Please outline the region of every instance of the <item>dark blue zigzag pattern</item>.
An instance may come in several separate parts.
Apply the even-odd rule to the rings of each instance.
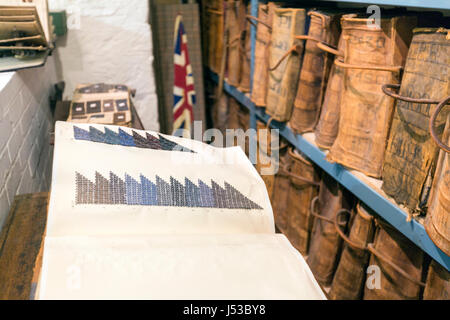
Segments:
[[[211,179],[211,187],[199,179],[198,186],[186,177],[184,185],[172,177],[169,183],[156,175],[155,183],[150,180],[141,174],[138,181],[127,174],[123,180],[110,171],[109,180],[96,171],[95,182],[93,182],[77,172],[76,175],[76,204],[118,204],[152,206],[167,206],[201,208],[248,209],[262,209],[261,207],[246,197],[226,181],[223,188]]]
[[[132,129],[132,136],[120,128],[117,133],[105,127],[103,132],[94,127],[90,126],[88,131],[74,125],[74,138],[77,140],[84,140],[98,143],[102,143],[114,145],[152,149],[156,150],[189,152],[194,153],[195,152],[187,148],[165,138],[158,134],[158,137],[155,137],[146,132],[146,137],[144,137]]]

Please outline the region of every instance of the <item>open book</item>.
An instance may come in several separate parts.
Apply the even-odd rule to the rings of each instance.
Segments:
[[[0,5],[0,72],[17,70],[26,68],[42,66],[45,62],[52,46],[52,27],[48,11],[47,0],[1,0]]]
[[[42,268],[37,297],[41,299],[326,299],[303,258],[283,235],[275,234],[272,210],[264,183],[240,147],[216,148],[196,141],[122,127],[56,122],[55,147],[52,184]]]

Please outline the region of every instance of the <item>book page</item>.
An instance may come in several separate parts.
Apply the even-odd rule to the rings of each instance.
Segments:
[[[265,184],[240,147],[226,148],[216,148],[197,141],[158,134],[153,132],[113,126],[57,122],[55,130],[55,143],[52,182],[47,229],[47,236],[102,236],[172,234],[229,234],[274,233],[273,213]]]
[[[43,271],[41,277],[38,299],[187,299],[191,300],[224,299],[250,300],[269,299],[326,299],[301,254],[294,249],[282,234],[258,234],[236,235],[168,235],[136,237],[74,237],[47,238],[45,242]]]

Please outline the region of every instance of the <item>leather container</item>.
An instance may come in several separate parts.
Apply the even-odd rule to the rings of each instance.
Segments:
[[[369,244],[368,248],[371,254],[369,265],[375,267],[370,274],[371,279],[367,279],[364,291],[364,300],[415,300],[419,299],[421,291],[425,285],[422,281],[423,251],[398,231],[385,222],[377,221],[378,226],[373,244]],[[373,284],[370,287],[367,282]],[[378,282],[379,288],[376,287]]]
[[[320,189],[318,197],[312,200],[310,214],[314,217],[314,222],[307,261],[316,279],[322,286],[330,286],[341,252],[342,244],[342,240],[335,228],[334,222],[337,214],[343,210],[350,211],[354,202],[351,194],[329,175],[324,173],[320,185]],[[347,225],[346,220],[343,227]]]
[[[236,0],[228,0],[225,4],[226,11],[225,20],[225,26],[228,33],[227,54],[227,82],[233,86],[238,87],[240,83],[242,62],[241,64],[241,38],[242,34],[241,25],[245,17],[245,8],[242,0],[234,1]]]
[[[391,95],[398,98],[394,114],[382,172],[383,182],[382,188],[384,192],[395,199],[397,203],[405,206],[414,211],[424,211],[426,206],[432,179],[436,166],[439,149],[432,139],[429,130],[430,118],[436,107],[438,102],[450,94],[449,76],[450,72],[450,39],[446,37],[450,30],[440,29],[415,29],[404,71],[401,86],[390,86],[394,88],[383,88]],[[435,122],[437,134],[441,137],[450,108],[446,108],[439,115]],[[392,89],[400,88],[398,96]],[[433,99],[436,103],[426,103]]]
[[[334,58],[329,55],[317,46],[318,43],[324,42],[334,47],[337,46],[340,32],[340,14],[323,11],[311,11],[307,13],[310,17],[310,25],[307,37],[299,36],[306,40],[302,66],[298,83],[298,88],[294,105],[290,126],[296,133],[301,133],[313,131],[318,121],[331,66],[333,62]]]
[[[450,114],[447,114],[447,120],[442,139],[439,141],[442,149],[440,152],[429,199],[428,208],[425,221],[425,229],[431,239],[442,251],[448,255],[450,255],[450,147]],[[429,122],[432,122],[433,117],[439,118],[437,116],[437,109]],[[450,101],[450,96],[443,100],[443,102]],[[446,107],[441,104],[444,108],[449,108],[448,104]],[[435,127],[434,123],[431,127]]]
[[[304,44],[304,40],[296,39],[296,36],[305,34],[305,9],[278,8],[280,9],[275,9],[272,27],[272,33],[270,45],[269,66],[270,66],[268,84],[266,112],[274,119],[281,122],[289,120],[291,116],[296,93],[298,85],[298,79],[301,66]]]
[[[287,204],[287,236],[292,244],[301,254],[306,255],[308,252],[313,222],[313,217],[310,213],[310,205],[312,200],[318,193],[320,177],[318,169],[309,160],[293,148],[288,151],[291,163],[291,169],[289,175],[290,184],[289,193]]]
[[[251,99],[254,104],[259,107],[266,107],[266,101],[269,70],[269,53],[272,29],[272,24],[274,11],[278,6],[274,3],[270,2],[267,4],[259,4],[258,13],[257,29],[255,47],[255,55],[254,72],[253,77]]]
[[[329,298],[333,300],[358,300],[362,298],[366,275],[370,254],[366,249],[368,244],[373,242],[375,229],[374,218],[370,212],[363,204],[359,203],[356,209],[356,214],[352,220],[349,234],[346,235],[338,223],[340,219],[340,213],[336,218],[334,226],[344,241],[343,250],[334,276],[329,294]]]

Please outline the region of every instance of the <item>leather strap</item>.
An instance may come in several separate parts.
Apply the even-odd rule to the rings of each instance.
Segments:
[[[391,89],[395,90],[399,90],[401,85],[397,84],[386,84],[382,86],[382,91],[387,95],[395,99],[400,100],[406,102],[424,104],[437,104],[441,101],[438,100],[426,99],[419,99],[402,96],[398,94],[392,92]]]
[[[430,132],[433,139],[436,144],[443,150],[448,153],[450,153],[450,147],[443,142],[441,140],[436,133],[434,124],[438,115],[443,108],[450,102],[450,96],[448,96],[438,104],[430,119],[429,126]]]
[[[401,268],[391,261],[382,253],[376,249],[375,248],[373,244],[368,244],[367,249],[375,256],[381,260],[386,263],[405,278],[418,285],[422,287],[425,287],[425,283],[423,283],[423,282],[413,278]]]
[[[309,16],[313,16],[313,15],[320,18],[322,22],[322,26],[323,28],[327,28],[326,20],[324,16],[314,11],[309,11],[308,14]]]
[[[351,215],[350,211],[346,209],[342,209],[337,212],[335,216],[334,223],[336,230],[340,237],[352,248],[364,251],[368,248],[357,243],[356,243],[346,236],[339,225],[339,220],[340,216],[344,213]]]
[[[318,42],[320,43],[317,43],[317,47],[324,51],[325,51],[334,55],[341,56],[343,56],[343,54],[338,51],[337,48],[334,47],[328,44],[322,42]]]
[[[323,216],[317,213],[315,209],[316,207],[317,201],[318,203],[319,197],[317,196],[313,198],[310,205],[310,214],[313,216],[326,222],[333,223],[334,223],[334,220]]]
[[[299,53],[302,47],[301,45],[295,44],[297,45],[293,45],[280,59],[275,65],[274,67],[269,67],[269,71],[273,71],[277,69],[281,64],[291,53],[295,52]]]
[[[401,66],[383,66],[363,65],[354,65],[345,63],[337,59],[336,59],[334,63],[338,66],[343,68],[356,69],[362,69],[380,71],[399,72],[404,68]]]
[[[289,172],[288,175],[292,178],[294,178],[304,182],[311,185],[318,186],[320,185],[320,183],[313,181],[298,175],[293,173],[294,172]]]
[[[229,45],[231,45],[235,43],[236,42],[238,42],[239,43],[242,37],[240,33],[239,35],[238,35],[234,37],[229,39]]]
[[[304,40],[310,40],[318,42],[319,42],[323,41],[321,40],[309,35],[299,35],[294,37],[295,39]]]
[[[224,14],[222,13],[224,12],[215,9],[207,8],[207,10],[208,12],[220,15]]]
[[[254,21],[255,21],[268,28],[270,32],[272,30],[272,26],[271,26],[264,21],[258,18],[251,15],[246,15],[246,19],[250,21],[253,25]]]
[[[291,168],[286,165],[282,166],[280,166],[279,169],[282,169],[278,171],[278,175],[282,175],[282,176],[295,178],[305,182],[305,183],[317,186],[319,186],[319,183],[312,181],[303,177],[299,176],[295,174],[290,171]]]
[[[278,176],[282,176],[288,178],[290,174],[290,167],[287,165],[283,165],[285,166],[280,166],[277,174]]]
[[[266,126],[267,129],[271,128],[270,127],[271,122],[273,121],[273,117],[271,116],[268,120]]]

